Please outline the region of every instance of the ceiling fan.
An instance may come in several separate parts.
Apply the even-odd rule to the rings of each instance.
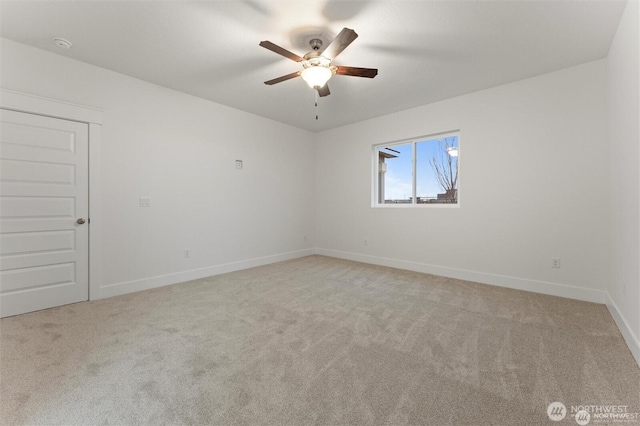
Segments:
[[[304,69],[264,82],[268,85],[272,85],[300,76],[304,79],[311,88],[316,89],[321,97],[330,95],[330,91],[327,82],[333,75],[343,75],[359,77],[373,78],[378,74],[378,69],[331,65],[334,59],[359,36],[353,29],[344,28],[341,32],[332,40],[326,48],[322,49],[322,40],[315,38],[310,40],[311,51],[301,57],[269,41],[261,41],[259,45],[274,52],[301,64]]]

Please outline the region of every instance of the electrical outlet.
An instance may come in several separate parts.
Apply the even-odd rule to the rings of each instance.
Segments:
[[[560,268],[561,266],[561,262],[560,258],[553,258],[552,260],[551,267],[554,268]]]
[[[191,256],[191,250],[189,249],[185,249],[184,252],[184,258],[190,258]]]
[[[303,237],[304,242],[305,241],[307,241],[307,237],[305,234]]]
[[[365,239],[364,238],[363,243],[366,247],[368,245],[368,241],[369,240]]]
[[[243,167],[243,161],[241,160],[237,160],[235,161],[236,167],[236,169],[242,169]]]
[[[151,201],[150,197],[142,197],[142,195],[139,199],[139,206],[142,207],[150,207],[151,205]]]

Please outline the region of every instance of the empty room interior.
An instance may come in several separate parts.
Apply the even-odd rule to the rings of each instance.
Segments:
[[[1,0],[0,11],[0,424],[432,425],[597,424],[640,424],[640,5],[638,0],[460,1],[13,1]]]

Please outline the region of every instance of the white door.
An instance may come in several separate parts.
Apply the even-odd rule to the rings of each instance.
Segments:
[[[88,124],[5,110],[0,110],[0,316],[4,317],[76,302],[88,300]]]

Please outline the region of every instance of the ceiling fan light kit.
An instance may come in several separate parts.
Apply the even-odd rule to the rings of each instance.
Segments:
[[[301,57],[269,41],[263,41],[258,44],[265,48],[301,64],[304,70],[282,76],[265,82],[268,86],[300,76],[313,89],[317,90],[317,94],[321,97],[328,96],[330,92],[327,82],[334,74],[369,78],[373,78],[378,74],[378,69],[340,66],[332,65],[332,61],[350,44],[358,37],[354,30],[344,27],[341,32],[330,42],[326,49],[322,50],[322,40],[315,38],[311,39],[309,43],[312,51]]]
[[[315,65],[304,69],[301,73],[301,76],[306,83],[313,89],[322,88],[333,75],[330,69],[326,67],[319,65]]]

